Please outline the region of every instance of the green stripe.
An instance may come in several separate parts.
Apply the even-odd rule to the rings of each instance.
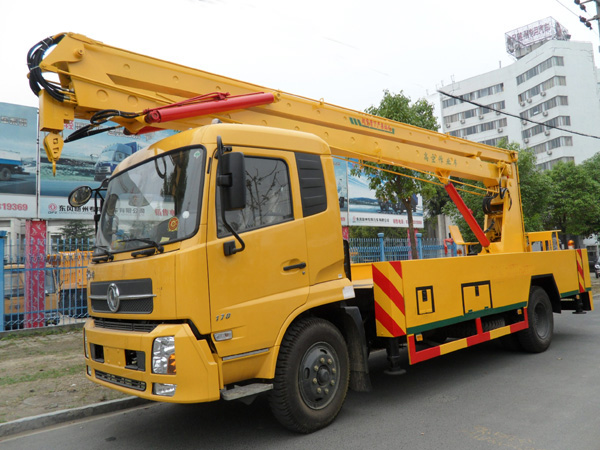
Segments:
[[[575,291],[571,291],[563,293],[560,294],[561,298],[566,298],[575,296],[580,294],[580,291],[576,290]],[[591,292],[591,288],[585,288],[586,293],[587,292]]]
[[[415,334],[419,334],[425,331],[435,329],[478,318],[522,308],[527,306],[527,301],[502,307],[489,309],[468,313],[462,316],[435,322],[415,327],[410,327],[406,330],[408,335]]]

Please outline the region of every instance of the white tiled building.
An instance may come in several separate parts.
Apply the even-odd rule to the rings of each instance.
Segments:
[[[445,86],[440,90],[461,99],[441,95],[441,115],[443,132],[471,140],[495,145],[503,138],[535,150],[539,167],[547,169],[558,161],[574,161],[577,165],[600,150],[600,140],[571,133],[565,130],[596,136],[600,135],[600,76],[594,62],[594,50],[591,43],[570,41],[567,31],[551,17],[506,34],[507,51],[518,59],[512,65]],[[480,107],[462,100],[470,100],[484,106]],[[518,116],[512,117],[503,113]]]

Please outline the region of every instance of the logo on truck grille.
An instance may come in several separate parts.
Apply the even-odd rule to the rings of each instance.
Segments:
[[[107,304],[110,311],[114,313],[118,311],[120,304],[120,296],[118,286],[114,283],[110,283],[107,290]]]

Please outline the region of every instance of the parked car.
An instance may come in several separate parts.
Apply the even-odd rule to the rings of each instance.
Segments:
[[[595,272],[596,278],[600,278],[600,257],[599,257],[594,266],[594,270]]]

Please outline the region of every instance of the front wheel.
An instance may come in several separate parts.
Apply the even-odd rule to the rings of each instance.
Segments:
[[[534,286],[531,291],[527,311],[528,311],[529,327],[518,333],[518,341],[526,352],[537,353],[545,351],[550,345],[553,335],[553,312],[551,302],[545,290],[538,286]]]
[[[283,426],[293,431],[304,433],[309,433],[325,427],[333,421],[339,412],[345,399],[349,382],[349,359],[345,341],[339,330],[328,321],[317,318],[306,318],[294,323],[287,332],[282,342],[277,363],[273,389],[270,394],[269,402],[274,415]]]

